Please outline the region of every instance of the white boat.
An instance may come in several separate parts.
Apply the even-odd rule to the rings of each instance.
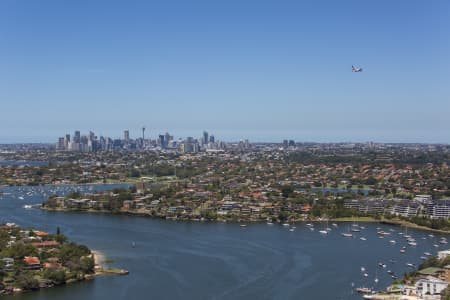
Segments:
[[[291,225],[288,223],[283,223],[282,226],[283,226],[287,227]]]
[[[367,294],[371,293],[373,291],[370,288],[362,287],[358,288],[356,288],[356,290],[358,293]]]
[[[265,223],[268,225],[274,225],[272,224],[274,223],[270,222]]]
[[[244,228],[248,226],[245,224],[240,224],[240,227]]]
[[[360,237],[360,240],[364,241],[368,240],[364,237]]]
[[[352,237],[354,236],[350,233],[341,233],[342,236],[347,237]]]
[[[372,293],[372,290],[368,288],[364,287],[360,287],[362,288],[357,288],[356,291],[361,294],[368,294]]]
[[[394,244],[396,244],[396,241],[394,240],[390,240],[389,243]]]
[[[338,227],[339,226],[335,223],[332,223],[333,228],[334,227]]]
[[[400,253],[405,253],[407,251],[404,249],[402,249],[401,248]]]
[[[293,228],[290,228],[289,231],[292,232],[296,229]]]
[[[430,256],[433,255],[429,252],[424,252],[424,255],[426,256]]]
[[[415,265],[411,263],[406,263],[407,266],[413,268],[415,268]]]
[[[309,223],[307,223],[306,226],[311,227],[313,227],[313,224]]]
[[[320,230],[319,233],[327,235],[325,234],[328,234],[328,231],[324,230]]]
[[[362,266],[360,269],[361,269],[361,272],[365,272],[366,268],[365,270],[365,267]]]
[[[32,205],[24,205],[23,208],[26,209],[31,209],[32,207]]]

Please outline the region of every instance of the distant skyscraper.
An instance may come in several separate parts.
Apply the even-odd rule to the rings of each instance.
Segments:
[[[202,143],[205,145],[208,144],[209,140],[208,137],[208,133],[209,132],[205,131],[203,133],[203,139]]]
[[[92,142],[93,141],[95,140],[95,134],[92,130],[91,132],[90,130],[88,140]]]
[[[76,143],[80,143],[81,139],[81,136],[80,131],[75,131],[74,136],[74,138],[73,142]]]
[[[68,150],[71,139],[70,141],[70,134],[66,134],[64,140],[64,149],[67,150]]]
[[[58,150],[64,150],[65,148],[65,139],[64,137],[60,137],[58,140],[57,147]]]
[[[214,135],[210,135],[209,140],[210,143],[215,143],[215,139]]]
[[[158,141],[158,145],[162,148],[165,148],[166,143],[165,140],[165,135],[161,135],[163,134],[159,135]]]
[[[125,130],[124,133],[124,140],[128,142],[130,138],[129,135],[129,130]]]

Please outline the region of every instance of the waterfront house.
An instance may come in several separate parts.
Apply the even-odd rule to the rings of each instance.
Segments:
[[[415,285],[417,292],[417,294],[421,297],[425,296],[426,295],[437,295],[447,288],[448,284],[448,283],[442,280],[432,276],[427,276],[429,277],[423,278],[418,280]]]
[[[39,259],[40,258],[36,257],[25,256],[23,260],[25,264],[27,269],[39,269],[41,268],[41,264]]]
[[[2,260],[4,264],[3,271],[9,272],[13,271],[14,261],[14,259],[12,258],[6,257],[1,259]]]

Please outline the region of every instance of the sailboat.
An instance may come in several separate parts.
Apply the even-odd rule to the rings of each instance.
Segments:
[[[353,237],[353,234],[349,232],[351,231],[349,230],[346,232],[341,233],[342,236],[347,237]]]

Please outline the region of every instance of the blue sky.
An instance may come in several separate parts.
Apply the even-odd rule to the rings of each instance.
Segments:
[[[199,136],[204,128],[224,140],[279,141],[288,137],[300,141],[353,141],[450,142],[449,118],[450,110],[450,0],[383,0],[371,1],[330,0],[292,1],[236,0],[218,1],[103,1],[97,0],[51,1],[1,0],[0,8],[0,142],[49,141],[78,129],[118,137],[124,129],[129,129],[132,137],[136,137],[143,124],[151,136],[167,131],[177,136]],[[363,73],[351,73],[351,64],[363,67]]]

